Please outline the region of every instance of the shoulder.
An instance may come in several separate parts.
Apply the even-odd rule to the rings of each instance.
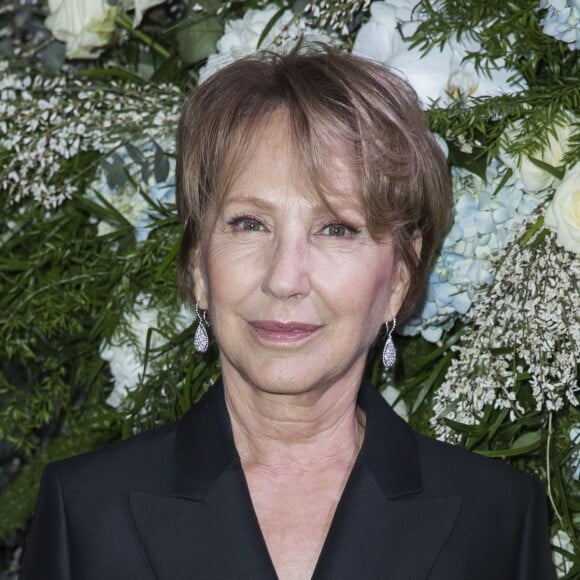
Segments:
[[[90,494],[92,490],[99,495],[113,491],[117,492],[126,489],[147,489],[163,487],[170,476],[177,429],[177,423],[171,423],[162,427],[136,435],[127,439],[110,444],[98,450],[51,463],[46,467],[44,479],[56,478],[64,490],[75,493],[80,492]]]
[[[467,499],[471,497],[481,503],[490,502],[522,507],[526,509],[531,501],[545,502],[543,487],[536,478],[499,459],[485,457],[461,447],[442,442],[419,434],[415,434],[422,477],[425,493],[436,495],[441,494],[460,495]]]

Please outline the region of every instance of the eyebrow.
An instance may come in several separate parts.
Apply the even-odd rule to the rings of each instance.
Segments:
[[[263,199],[258,197],[253,196],[233,197],[233,199],[231,195],[224,200],[223,206],[234,205],[234,204],[239,205],[247,204],[256,206],[266,210],[271,210],[274,206],[274,204]]]
[[[357,218],[360,217],[365,218],[364,212],[360,206],[356,207],[347,202],[337,204],[342,207],[337,207],[334,211],[323,202],[322,199],[314,200],[317,211],[321,214],[325,214],[330,213],[339,219],[353,220],[355,213]],[[277,204],[263,199],[263,198],[251,195],[242,195],[239,197],[233,197],[231,193],[224,201],[222,208],[232,205],[248,205],[256,207],[266,211],[273,211]]]

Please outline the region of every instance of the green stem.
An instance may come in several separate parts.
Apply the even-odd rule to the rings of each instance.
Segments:
[[[125,13],[121,13],[115,18],[115,22],[121,27],[128,31],[133,36],[148,46],[164,58],[169,58],[172,54],[164,47],[155,41],[152,37],[140,30],[133,27],[130,17]]]

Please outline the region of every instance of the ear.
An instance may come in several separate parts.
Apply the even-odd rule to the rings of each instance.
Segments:
[[[192,274],[194,295],[199,307],[203,310],[207,310],[209,305],[207,276],[206,275],[201,249],[199,247],[192,252],[192,256],[190,262]]]
[[[385,314],[385,322],[391,322],[399,311],[407,294],[411,281],[410,272],[401,259],[397,259],[393,271],[393,277],[391,286],[391,290]],[[413,233],[412,241],[413,249],[418,258],[420,258],[422,245],[422,237],[418,229]]]

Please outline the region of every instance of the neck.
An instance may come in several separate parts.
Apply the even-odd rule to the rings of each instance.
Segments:
[[[356,382],[337,384],[320,392],[311,392],[294,395],[264,392],[242,380],[231,380],[224,374],[225,399],[232,425],[234,440],[244,468],[261,467],[280,474],[305,473],[337,464],[351,464],[359,451],[364,435],[364,413],[355,405],[360,384]]]

